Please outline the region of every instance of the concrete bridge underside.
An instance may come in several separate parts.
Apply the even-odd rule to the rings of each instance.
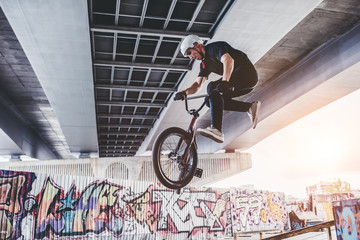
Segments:
[[[210,41],[226,40],[235,47],[245,51],[258,69],[260,81],[254,92],[239,99],[252,101],[260,100],[262,104],[258,127],[254,130],[250,129],[250,122],[245,113],[225,112],[224,117],[225,141],[222,145],[205,138],[198,137],[199,153],[212,153],[222,149],[231,150],[245,150],[270,135],[300,118],[360,88],[359,76],[360,72],[360,8],[357,0],[338,1],[328,0],[295,0],[291,5],[285,1],[239,0],[234,2]],[[0,84],[0,136],[6,144],[0,145],[0,154],[23,154],[44,160],[57,158],[68,159],[83,153],[99,153],[100,129],[97,124],[99,117],[96,111],[101,101],[96,99],[94,79],[94,54],[91,43],[91,27],[89,23],[89,10],[87,1],[64,1],[60,4],[56,1],[12,1],[0,0],[1,12],[0,20],[2,33],[14,32],[8,35],[2,34],[0,41]],[[150,130],[143,134],[144,138],[134,154],[139,155],[152,149],[153,143],[160,132],[169,127],[176,126],[186,128],[189,122],[189,117],[185,112],[182,102],[175,102],[168,100],[154,124],[147,126]],[[196,61],[192,69],[188,71],[177,90],[183,89],[193,81],[199,71]],[[199,128],[210,125],[210,111],[204,111],[198,123]],[[135,34],[151,34],[140,27]],[[145,66],[135,62],[130,62],[133,68]],[[115,133],[119,136],[124,133],[119,130]],[[173,7],[177,4],[177,0],[172,0]],[[126,2],[118,0],[119,5]],[[219,76],[214,76],[209,80],[213,80]],[[143,91],[144,86],[138,91]]]

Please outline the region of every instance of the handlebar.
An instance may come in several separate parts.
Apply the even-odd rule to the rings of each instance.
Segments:
[[[198,95],[189,97],[185,96],[185,99],[189,100],[201,98],[209,96],[207,95],[209,94],[204,94],[202,95]]]
[[[208,100],[209,95],[207,94],[202,94],[204,95],[200,95],[189,97],[185,96],[184,100],[185,102],[185,108],[188,113],[192,115],[198,115],[198,113],[205,105]],[[199,98],[205,98],[204,101],[198,109],[190,109],[189,111],[188,106],[188,100],[198,99]]]

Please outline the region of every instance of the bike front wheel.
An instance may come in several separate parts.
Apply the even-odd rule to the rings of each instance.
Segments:
[[[165,186],[171,189],[179,189],[187,185],[192,179],[195,173],[197,166],[197,161],[198,161],[196,148],[194,143],[191,143],[191,135],[181,128],[174,127],[172,128],[168,128],[159,135],[155,142],[153,150],[153,165],[154,171],[159,181]]]

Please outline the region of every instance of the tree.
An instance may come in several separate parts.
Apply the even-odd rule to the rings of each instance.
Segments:
[[[329,190],[330,193],[351,193],[352,191],[349,183],[342,181],[338,178],[337,181],[336,181],[330,185]]]

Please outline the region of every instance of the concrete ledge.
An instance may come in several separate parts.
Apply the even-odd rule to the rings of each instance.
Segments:
[[[63,159],[59,160],[15,162],[6,162],[1,164],[1,169],[16,171],[26,171],[40,173],[45,173],[59,175],[65,175],[84,176],[101,178],[122,179],[140,181],[157,182],[152,167],[152,156],[139,156],[136,157],[102,158]],[[189,185],[192,186],[200,186],[212,183],[224,178],[237,174],[252,167],[251,155],[247,153],[243,153],[235,152],[236,153],[199,154],[198,168],[205,170],[201,179],[195,177]]]

